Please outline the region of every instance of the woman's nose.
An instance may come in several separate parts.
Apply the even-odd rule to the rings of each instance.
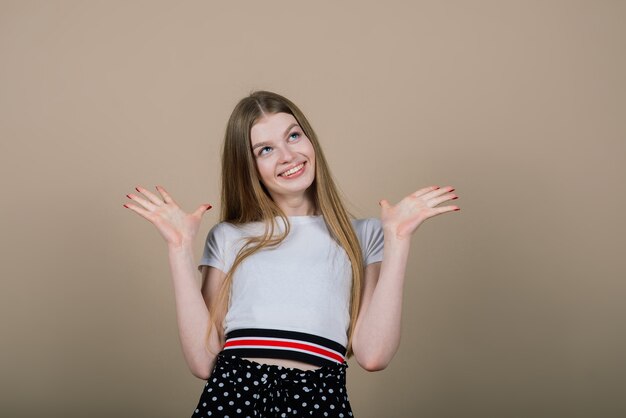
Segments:
[[[281,159],[286,162],[293,160],[295,153],[287,147],[283,147],[285,148],[281,149]]]

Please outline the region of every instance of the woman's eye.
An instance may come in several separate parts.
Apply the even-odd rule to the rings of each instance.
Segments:
[[[263,155],[264,154],[264,150],[269,149],[271,149],[271,147],[267,146],[262,148],[261,149],[259,153],[259,155]]]
[[[295,139],[296,139],[300,137],[300,134],[297,132],[293,132],[295,133],[290,134],[290,138],[293,138],[295,136],[294,140]]]

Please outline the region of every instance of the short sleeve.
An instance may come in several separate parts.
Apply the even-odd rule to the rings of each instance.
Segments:
[[[197,269],[201,271],[201,266],[206,265],[216,267],[222,271],[226,271],[225,268],[226,263],[225,260],[225,237],[222,224],[218,223],[212,227],[207,236],[202,257]]]
[[[384,237],[381,220],[377,218],[367,218],[359,221],[357,233],[359,236],[363,253],[364,265],[366,266],[373,263],[382,261],[383,257]]]

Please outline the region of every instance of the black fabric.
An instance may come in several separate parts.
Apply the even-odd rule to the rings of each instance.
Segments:
[[[303,370],[259,363],[219,352],[215,366],[203,389],[201,396],[192,418],[211,416],[237,418],[242,417],[335,417],[346,418],[353,417],[345,386],[347,364],[337,364],[325,366],[314,370]]]

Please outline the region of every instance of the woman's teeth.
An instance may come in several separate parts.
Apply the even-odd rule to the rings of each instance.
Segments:
[[[304,163],[303,163],[299,165],[290,170],[285,172],[281,174],[281,176],[286,177],[290,176],[290,175],[294,174],[302,169],[304,165]]]

